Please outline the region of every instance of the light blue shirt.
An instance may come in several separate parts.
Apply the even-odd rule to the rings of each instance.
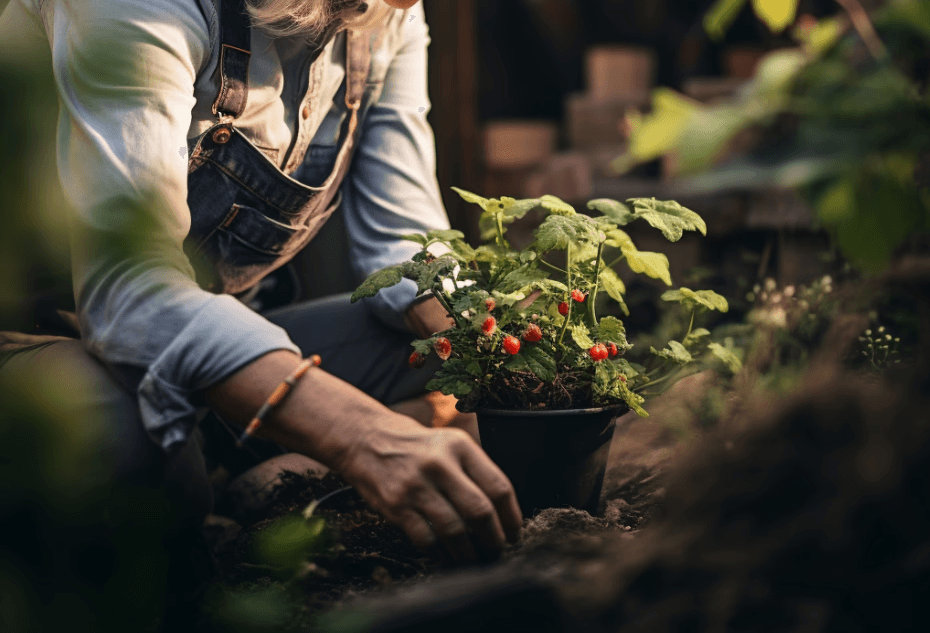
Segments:
[[[61,106],[58,124],[58,170],[68,200],[73,239],[73,276],[82,336],[89,351],[110,367],[127,387],[136,390],[146,431],[166,450],[186,440],[195,425],[196,395],[268,352],[282,349],[300,352],[283,331],[230,296],[214,295],[199,288],[182,246],[191,224],[187,201],[188,144],[217,121],[210,109],[216,97],[219,28],[216,8],[211,0],[11,0],[0,22],[0,33],[30,29],[48,39]],[[373,56],[369,81],[383,81],[383,91],[363,122],[362,139],[343,187],[343,207],[353,266],[359,279],[380,268],[408,259],[419,247],[398,236],[449,227],[435,177],[435,142],[426,118],[430,107],[426,86],[428,32],[421,3],[406,11],[393,11]],[[311,145],[333,143],[339,124],[328,115],[345,74],[344,34],[331,41],[309,70],[306,92],[295,89],[305,68],[300,64],[303,42],[294,38],[272,40],[253,29],[248,105],[236,127],[287,173],[296,168]],[[151,237],[133,258],[120,260],[82,237],[145,221],[151,222]],[[403,314],[415,297],[415,284],[406,282],[372,299],[371,307],[387,323],[403,329]],[[137,204],[155,213],[142,219]]]

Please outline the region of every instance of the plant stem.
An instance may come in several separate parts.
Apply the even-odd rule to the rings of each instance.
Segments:
[[[678,377],[681,373],[681,369],[679,371],[669,374],[663,377],[640,386],[636,387],[633,391],[638,392],[643,389],[665,382],[674,377]],[[688,373],[680,378],[683,379],[701,372],[701,368]]]
[[[554,270],[563,274],[568,274],[567,271],[560,268],[548,262],[541,258],[537,260],[542,264],[546,265]]]
[[[502,248],[506,248],[506,241],[504,237],[503,225],[502,218],[502,214],[498,213],[496,216],[496,221],[498,234],[499,244]]]
[[[571,273],[572,263],[572,247],[570,242],[567,247],[566,256],[566,278],[569,295],[567,303],[568,305],[568,314],[565,315],[565,320],[557,342],[557,348],[560,348],[569,324],[572,314],[574,300],[571,296],[572,284],[572,277]]]
[[[627,255],[621,255],[609,264],[608,264],[607,268],[612,268],[617,264],[621,262],[626,256]]]
[[[876,31],[869,17],[868,13],[858,0],[835,0],[846,12],[849,16],[853,26],[866,45],[873,57],[879,60],[884,59],[888,57],[888,52]]]
[[[459,315],[454,312],[444,296],[444,293],[441,284],[433,288],[433,294],[450,316],[455,322],[457,327],[463,327],[460,315]]]
[[[596,258],[595,281],[593,290],[590,297],[589,308],[589,312],[591,316],[591,322],[592,326],[597,326],[596,307],[596,302],[599,285],[599,275],[602,261],[603,243],[601,242],[598,247],[597,260]]]
[[[696,310],[696,308],[692,310],[692,312],[689,327],[687,332],[682,342],[683,343],[684,343],[684,339],[688,339],[687,338],[690,334],[692,332],[694,321]]]

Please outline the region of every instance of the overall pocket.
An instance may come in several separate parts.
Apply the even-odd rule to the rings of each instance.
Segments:
[[[219,260],[228,266],[243,266],[272,263],[284,254],[293,250],[292,245],[301,243],[307,230],[305,226],[293,226],[270,218],[254,208],[240,204],[234,204],[223,221],[212,236],[213,243],[205,246],[214,251]]]

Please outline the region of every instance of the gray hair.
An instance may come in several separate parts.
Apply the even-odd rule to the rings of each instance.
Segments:
[[[246,6],[254,27],[259,29],[271,37],[286,37],[298,35],[311,39],[319,38],[336,20],[340,21],[342,27],[363,30],[373,29],[385,22],[391,11],[396,10],[380,0],[247,0]]]

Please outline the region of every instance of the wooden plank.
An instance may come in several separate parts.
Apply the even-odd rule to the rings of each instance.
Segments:
[[[429,77],[432,108],[430,119],[436,137],[437,151],[437,174],[444,202],[453,227],[464,232],[469,241],[476,243],[478,238],[477,213],[450,190],[451,185],[481,193],[482,173],[479,165],[480,141],[478,125],[476,0],[424,0],[427,19],[431,33],[431,43],[429,53]]]

